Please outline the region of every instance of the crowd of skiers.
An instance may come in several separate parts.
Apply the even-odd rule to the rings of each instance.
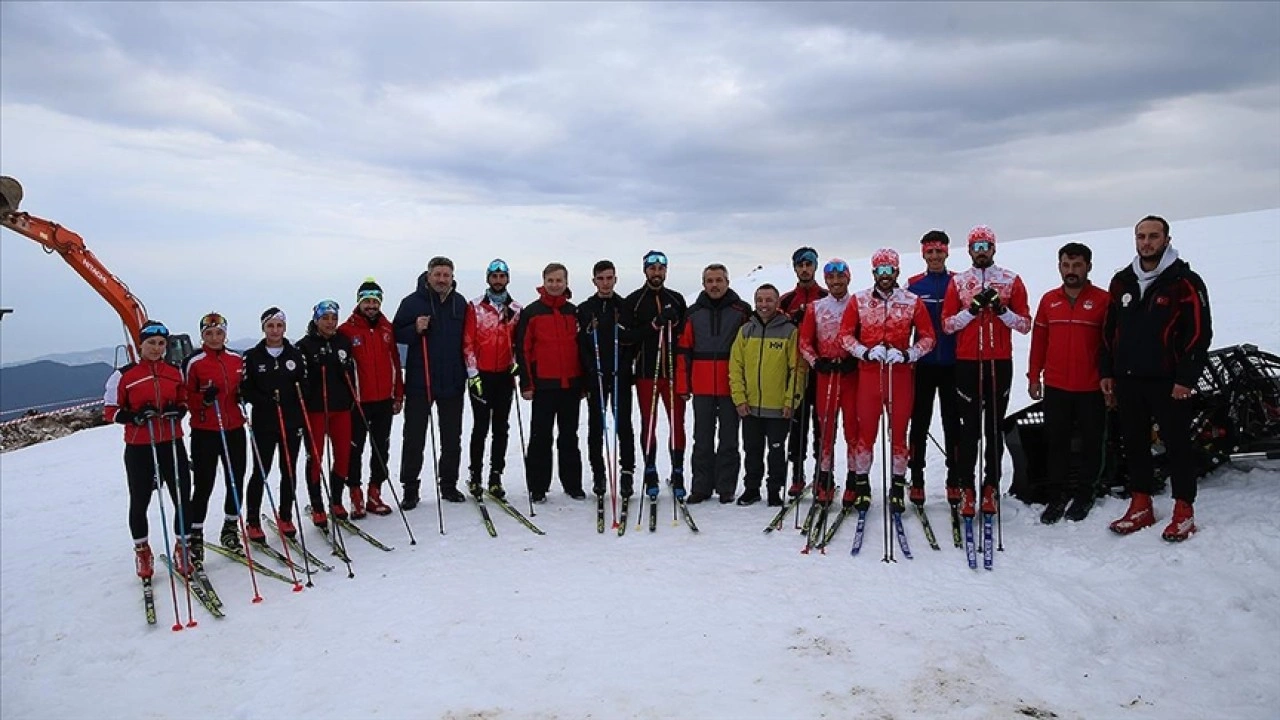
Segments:
[[[220,463],[227,486],[219,542],[228,548],[266,539],[259,522],[266,476],[279,462],[278,520],[284,535],[295,535],[295,476],[304,459],[311,522],[393,512],[381,493],[388,483],[391,418],[404,412],[399,478],[402,510],[419,505],[428,434],[439,500],[465,502],[460,490],[464,404],[473,410],[466,490],[501,497],[514,396],[532,402],[524,472],[531,502],[545,502],[556,467],[560,485],[572,499],[586,498],[578,430],[581,405],[587,402],[590,491],[601,496],[612,479],[623,498],[633,495],[638,459],[643,490],[652,498],[661,492],[656,427],[665,419],[670,491],[686,503],[781,504],[810,487],[805,467],[811,441],[816,464],[811,486],[817,503],[835,502],[834,454],[839,436],[845,441],[847,473],[841,504],[863,510],[872,504],[871,472],[877,436],[885,427],[889,503],[895,511],[925,500],[925,458],[936,397],[940,403],[947,501],[965,517],[998,512],[1003,446],[1001,428],[1013,379],[1012,332],[1031,333],[1028,394],[1044,401],[1052,498],[1041,521],[1083,520],[1093,504],[1108,406],[1118,406],[1126,447],[1146,448],[1155,423],[1170,456],[1175,507],[1164,538],[1181,541],[1194,531],[1189,397],[1205,364],[1211,336],[1209,306],[1203,283],[1171,246],[1168,222],[1149,215],[1135,227],[1137,256],[1104,290],[1090,283],[1091,249],[1077,242],[1064,245],[1057,256],[1062,285],[1044,294],[1033,317],[1020,276],[995,264],[996,235],[983,225],[967,233],[967,269],[949,271],[950,238],[936,229],[919,242],[926,269],[902,283],[900,254],[885,247],[871,256],[869,287],[853,292],[854,270],[838,257],[822,263],[815,249],[802,247],[791,256],[797,285],[785,293],[769,283],[756,287],[750,305],[731,288],[726,266],[712,263],[702,271],[702,291],[691,305],[666,283],[668,257],[657,250],[643,255],[644,285],[625,297],[615,292],[616,266],[604,259],[591,268],[595,294],[574,305],[564,264],[546,265],[536,299],[523,306],[508,293],[509,267],[500,259],[487,266],[484,292],[468,302],[458,291],[451,260],[435,256],[391,319],[382,313],[383,291],[371,278],[359,287],[352,315],[340,323],[337,301],[317,303],[301,340],[289,342],[285,312],[274,306],[261,313],[262,341],[242,355],[225,348],[227,321],[215,312],[200,318],[201,347],[178,368],[164,362],[168,328],[151,320],[139,331],[140,360],[113,373],[105,392],[106,418],[125,426],[130,528],[142,577],[153,573],[146,518],[151,491],[163,480],[173,504],[178,569],[187,574],[203,561],[203,527]],[[1127,452],[1131,506],[1110,528],[1124,535],[1156,523],[1151,497],[1155,482],[1150,452]],[[688,493],[685,479],[686,412],[691,402],[693,428]],[[1080,473],[1067,473],[1076,434],[1084,464]],[[372,447],[366,486],[362,462],[366,441]],[[190,428],[190,460],[182,438],[184,417]],[[632,400],[641,419],[637,452]]]

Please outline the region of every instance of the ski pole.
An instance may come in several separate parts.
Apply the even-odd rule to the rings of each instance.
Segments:
[[[1000,455],[1003,456],[1003,445],[999,430],[999,422],[1002,418],[999,398],[1000,392],[994,360],[992,360],[990,370],[994,404],[991,421],[992,431],[992,438]],[[1003,552],[1001,498],[1002,494],[999,481],[997,480],[995,497],[996,501],[997,551]],[[1001,469],[997,464],[997,470]]]
[[[389,481],[389,466],[387,460],[382,455],[373,437],[373,430],[361,403],[357,400],[354,404],[365,427],[371,449],[377,461],[381,463],[388,478],[387,484],[390,488],[398,508],[399,500],[395,493],[394,484]],[[416,540],[403,509],[399,508],[399,512],[409,537],[411,545],[416,545]],[[354,397],[358,397],[349,375],[342,373]]]
[[[610,405],[613,415],[613,428],[614,462],[611,468],[611,494],[612,510],[614,519],[613,530],[619,527],[618,516],[618,488],[620,465],[620,439],[618,424],[619,360],[619,327],[616,308],[614,314],[613,335],[614,339],[613,356],[613,385]]]
[[[297,491],[297,477],[295,464],[288,447],[288,435],[280,401],[279,390],[274,393],[277,416],[280,431],[280,450],[285,472],[287,472],[287,478],[282,476],[282,485],[287,480],[293,488],[293,494],[294,518],[301,522],[302,513]],[[296,533],[303,553],[304,563],[304,570],[307,575],[307,587],[313,587],[312,574],[310,569],[309,554],[306,546],[305,533],[300,531]],[[279,529],[279,521],[276,525]],[[264,486],[266,481],[264,476]]]
[[[187,564],[194,572],[194,567],[190,550],[190,529],[185,519],[185,506],[189,503],[190,494],[183,486],[178,467],[177,436],[177,427],[174,419],[170,418],[172,460],[174,486],[177,490],[178,498],[176,505],[176,513],[178,517],[178,524],[182,529],[182,534],[179,538]],[[197,624],[192,617],[192,592],[190,586],[190,577],[186,577],[185,582],[187,592],[188,614],[188,628]]]
[[[421,339],[425,392],[427,407],[427,427],[430,438],[433,470],[436,492],[439,533],[444,536],[445,532],[443,520],[442,503],[440,483],[438,453],[436,444],[433,405],[429,359],[428,345],[426,336],[422,334]]]
[[[316,468],[317,482],[320,487],[322,502],[328,494],[327,479],[323,466],[323,456],[315,443],[315,438],[301,390],[300,386],[295,383],[305,431],[306,449],[312,464]],[[340,528],[332,515],[327,513],[327,521],[330,531],[330,545],[335,555],[339,555],[347,566],[349,579],[355,576],[349,556],[345,551],[340,532]],[[308,486],[312,483],[308,472]],[[322,383],[324,380],[324,373],[322,367]],[[329,497],[329,505],[333,504]]]
[[[612,466],[612,457],[610,453],[608,438],[608,420],[604,393],[603,372],[598,341],[597,324],[593,318],[591,329],[591,336],[596,366],[598,402],[601,418],[601,439],[603,446],[604,460],[606,464],[606,474],[613,485]],[[613,526],[617,527],[616,503],[615,499]]]
[[[336,461],[336,445],[333,440],[330,424],[330,416],[331,412],[328,397],[327,366],[321,364],[321,388],[322,414],[324,419],[323,436],[320,449],[320,468],[325,468],[326,454],[329,461],[327,479],[322,479],[321,486],[330,511],[328,514],[330,527],[334,530],[334,536],[344,555],[346,555],[345,538],[340,531],[339,518],[333,511],[333,507],[341,505],[345,484],[338,487],[336,500],[332,486]],[[343,470],[345,475],[349,468]]]
[[[656,475],[656,426],[658,397],[660,393],[658,386],[661,370],[661,360],[666,337],[659,330],[654,361],[653,383],[651,389],[651,399],[647,422],[648,429],[647,436],[642,438],[645,446],[644,453],[647,476],[649,467],[653,468]],[[638,516],[637,529],[643,526],[643,512],[647,491],[642,494]]]
[[[985,482],[985,404],[985,393],[983,373],[985,338],[983,317],[980,313],[978,317],[978,344],[977,353],[978,361],[976,370],[978,375],[977,382],[978,388],[977,397],[978,409],[977,448],[978,484],[980,488]],[[981,492],[977,500],[981,503]]]
[[[171,549],[163,496],[164,492],[162,478],[155,441],[155,423],[153,418],[148,420],[148,439],[152,456],[155,480],[155,487],[157,492],[165,550],[172,565],[173,561],[173,554]],[[181,621],[174,574],[171,570],[169,575],[175,618],[175,623],[172,627],[172,631],[180,631],[184,628]],[[191,627],[197,624],[193,618],[190,597],[189,578],[187,582],[188,596],[188,613],[189,621],[187,626]],[[173,481],[176,497],[176,466],[175,469]],[[180,526],[183,521],[178,520]]]
[[[517,380],[516,395],[518,396],[512,399],[515,406],[521,448],[522,460],[522,467],[527,461],[527,448],[525,438],[524,427],[520,405],[523,398],[520,394]],[[531,493],[528,496],[530,517],[536,517]]]
[[[231,458],[219,401],[215,398],[213,404],[223,451],[223,461],[225,478],[232,495],[241,535],[245,540],[243,546],[251,579],[251,584],[254,594],[251,602],[258,603],[263,601],[256,580],[256,573],[250,548],[245,521],[243,514],[239,491],[231,470]]]
[[[887,563],[894,561],[892,543],[892,534],[890,530],[887,443],[887,419],[885,415],[885,404],[882,400],[877,421],[879,425],[881,465],[882,473],[882,514],[884,553],[881,561]],[[882,360],[879,371],[879,389],[882,394],[886,393],[887,387],[886,377],[888,365]]]
[[[259,476],[267,495],[283,548],[284,554],[294,583],[293,592],[301,592],[303,588],[299,581],[293,562],[288,542],[280,526],[280,518],[274,496],[267,481],[265,469],[252,425],[248,420],[248,415],[244,405],[240,405],[242,413],[246,416],[246,428],[249,442],[256,466],[248,482],[252,483],[254,476]],[[304,557],[304,566],[307,561]]]
[[[677,399],[675,388],[676,372],[674,362],[674,347],[676,343],[674,332],[674,324],[670,321],[666,322],[667,339],[667,361],[669,406],[668,404],[669,449],[672,465],[672,476],[675,472],[675,455]],[[673,526],[678,525],[678,502],[672,502]],[[675,496],[675,489],[673,488],[673,499]],[[681,420],[683,426],[683,414]]]

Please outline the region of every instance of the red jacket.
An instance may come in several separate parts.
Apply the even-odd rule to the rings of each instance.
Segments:
[[[798,338],[800,355],[811,367],[819,358],[842,360],[848,357],[848,353],[842,346],[840,340],[841,323],[846,310],[851,301],[852,295],[847,293],[844,297],[838,299],[829,294],[810,305],[800,325]]]
[[[856,293],[845,312],[840,331],[843,347],[859,360],[869,348],[883,344],[906,352],[911,362],[916,361],[934,348],[935,338],[932,321],[922,300],[914,294],[900,287],[896,287],[885,297],[872,287]],[[913,328],[915,340],[912,344]]]
[[[828,296],[828,291],[815,281],[807,287],[802,287],[798,285],[793,289],[782,295],[779,300],[779,309],[791,318],[792,322],[799,328],[809,306],[818,300]]]
[[[515,333],[523,307],[512,299],[503,309],[494,305],[486,294],[472,300],[465,319],[463,341],[463,352],[468,374],[472,376],[475,372],[498,373],[509,373],[515,361]]]
[[[348,339],[352,347],[352,356],[356,365],[356,388],[358,392],[357,401],[363,403],[378,402],[388,400],[403,401],[404,392],[399,351],[395,340],[393,325],[381,312],[373,322],[358,312],[353,312],[349,318],[339,326],[338,331]]]
[[[576,308],[569,300],[569,291],[558,297],[548,296],[543,287],[538,287],[539,299],[524,308],[521,313],[516,332],[517,359],[521,389],[577,389],[582,373],[576,337],[577,331]]]
[[[1099,353],[1106,314],[1110,303],[1110,294],[1087,282],[1073,303],[1061,287],[1051,290],[1042,297],[1035,315],[1031,339],[1028,378],[1034,382],[1040,381],[1043,372],[1043,384],[1056,389],[1074,392],[1098,391],[1100,386]]]
[[[729,364],[732,347],[743,324],[751,317],[752,309],[731,289],[718,301],[714,301],[703,291],[688,311],[684,327],[677,344],[675,392],[680,395],[730,397]]]
[[[957,339],[956,356],[958,360],[977,361],[980,353],[983,360],[1012,360],[1011,330],[1026,334],[1032,329],[1027,292],[1020,276],[1006,269],[993,265],[984,269],[973,267],[954,275],[947,288],[942,311],[944,332],[955,335]],[[976,316],[969,313],[968,308],[973,297],[988,287],[996,289],[1002,304],[1009,309],[999,316],[985,308]],[[983,347],[979,349],[980,339]]]
[[[216,400],[221,413],[222,430],[235,430],[245,425],[245,418],[238,403],[240,382],[243,372],[243,359],[239,354],[225,348],[214,351],[205,346],[183,361],[183,371],[188,397],[193,398],[190,425],[192,429],[218,431],[219,427],[217,414],[212,405],[205,406],[202,394],[211,384],[219,389]]]
[[[153,362],[145,360],[123,366],[112,374],[107,381],[104,396],[104,417],[109,422],[115,422],[119,411],[137,412],[146,408],[161,411],[170,406],[187,407],[187,393],[180,369],[162,360]],[[176,432],[171,432],[169,421],[157,418],[152,424],[140,426],[129,423],[124,425],[124,437],[127,445],[148,445],[151,441],[150,426],[154,425],[156,431],[154,440],[158,443],[167,442],[183,436],[181,422],[172,424]]]

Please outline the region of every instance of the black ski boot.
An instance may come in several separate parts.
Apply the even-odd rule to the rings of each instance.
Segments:
[[[784,503],[781,494],[781,488],[779,487],[769,486],[767,492],[767,505],[770,507],[781,507]]]
[[[890,492],[890,507],[893,512],[901,513],[905,511],[905,499],[904,497],[907,483],[905,476],[899,475],[895,475],[891,477]]]
[[[468,482],[468,490],[472,496],[478,499],[482,498],[483,494],[483,486],[481,482],[481,478],[479,472],[472,472]]]
[[[1088,515],[1094,504],[1094,500],[1092,496],[1087,495],[1085,496],[1079,496],[1073,499],[1065,511],[1065,517],[1072,522],[1079,522],[1084,520]]]
[[[619,490],[622,498],[630,498],[634,493],[634,473],[630,470],[623,470],[620,474]]]
[[[686,492],[684,482],[683,468],[679,466],[672,467],[672,472],[670,480],[670,484],[673,496],[678,500],[683,500],[686,496]]]
[[[645,493],[652,499],[656,499],[660,493],[659,483],[659,479],[657,471],[655,467],[646,467],[644,474],[644,479]]]
[[[748,506],[753,505],[761,501],[762,498],[758,489],[746,489],[737,500],[737,506]]]
[[[496,472],[491,472],[489,479],[489,494],[500,500],[505,499],[506,493],[502,485],[501,474]]]
[[[599,476],[594,476],[593,479],[592,491],[594,495],[600,496],[605,494],[605,488],[606,484],[604,479]]]
[[[198,570],[203,569],[204,549],[202,530],[198,529],[193,529],[188,539],[188,548],[190,560],[193,567]]]
[[[233,519],[225,519],[220,534],[220,542],[224,548],[238,552],[242,552],[242,544],[238,532],[237,521]]]
[[[403,483],[403,492],[400,504],[401,509],[407,511],[412,510],[417,507],[420,501],[419,492],[420,482]]]
[[[852,487],[854,496],[853,503],[853,507],[860,511],[865,511],[869,509],[872,503],[872,492],[868,474],[854,474],[852,478]]]
[[[466,497],[458,490],[455,483],[449,483],[441,482],[439,486],[442,499],[448,502],[455,503],[462,503],[466,501]]]

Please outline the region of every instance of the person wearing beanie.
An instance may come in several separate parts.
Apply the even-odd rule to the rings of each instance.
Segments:
[[[299,349],[286,338],[287,318],[283,310],[273,306],[262,312],[259,320],[264,338],[244,354],[244,377],[240,386],[242,398],[251,408],[252,440],[257,451],[252,454],[253,466],[246,489],[246,518],[259,518],[266,479],[278,453],[280,474],[276,524],[282,534],[291,538],[297,534],[294,519],[296,478],[305,426],[299,390],[305,395],[309,388],[305,358]],[[250,530],[250,540],[256,540]]]
[[[955,485],[956,444],[959,438],[959,419],[955,386],[955,337],[942,331],[942,307],[947,288],[954,273],[948,269],[946,264],[949,253],[949,236],[942,230],[931,230],[921,237],[921,253],[926,265],[925,271],[909,278],[906,289],[920,298],[928,311],[935,335],[935,346],[915,364],[914,399],[909,434],[911,480],[909,497],[912,503],[922,506],[925,501],[925,474],[929,435],[934,412],[935,395],[940,407],[947,488]]]
[[[888,414],[891,467],[881,469],[891,476],[888,502],[892,513],[904,512],[908,454],[907,431],[912,409],[914,364],[934,347],[935,340],[933,326],[924,303],[919,297],[899,286],[900,260],[897,251],[886,248],[875,251],[871,261],[872,287],[855,294],[843,318],[841,334],[844,347],[854,357],[861,361],[857,386],[858,437],[842,503],[845,509],[867,510],[873,502],[869,477],[882,416]]]
[[[306,414],[303,422],[309,431],[304,450],[308,457],[307,474],[312,523],[321,529],[328,529],[330,519],[326,513],[323,489],[321,485],[323,459],[328,457],[328,509],[335,519],[347,518],[348,512],[343,504],[343,492],[348,483],[350,457],[355,374],[351,341],[339,332],[339,304],[333,300],[322,300],[314,306],[307,334],[295,344],[305,360],[306,371],[310,381],[302,397]]]
[[[1006,412],[1012,378],[1012,330],[1026,335],[1032,328],[1026,287],[1016,273],[994,264],[997,236],[988,226],[977,226],[969,232],[967,242],[972,267],[953,276],[945,295],[942,314],[944,332],[956,337],[956,388],[959,401],[960,427],[955,472],[958,486],[948,486],[948,500],[966,519],[975,516],[975,466],[979,460],[979,443],[984,438],[981,509],[984,516],[998,513],[1003,449],[1003,434],[1000,429]]]
[[[803,403],[797,412],[791,415],[788,439],[788,455],[793,481],[803,488],[806,484],[805,465],[808,455],[807,437],[812,433],[813,457],[818,457],[820,436],[815,399],[816,375],[807,372]],[[796,249],[792,255],[793,268],[797,281],[795,287],[782,295],[779,301],[779,311],[787,315],[795,326],[799,328],[809,306],[829,293],[814,279],[818,268],[818,255],[815,249],[807,246]]]
[[[501,478],[505,470],[510,425],[509,420],[516,387],[515,332],[523,306],[512,298],[508,292],[509,266],[502,259],[494,259],[486,269],[486,292],[471,301],[464,325],[463,348],[473,419],[469,453],[469,491],[476,497],[482,496],[485,443],[492,431],[492,439],[489,465],[488,486],[490,494],[499,499],[506,498]]]
[[[661,251],[651,250],[642,257],[646,284],[626,297],[625,303],[631,311],[637,336],[633,347],[635,362],[634,372],[637,400],[641,415],[641,444],[645,465],[644,477],[645,493],[655,499],[659,492],[659,477],[656,461],[658,446],[656,436],[659,396],[668,421],[669,433],[668,445],[671,462],[670,485],[674,498],[683,499],[686,493],[683,468],[686,439],[684,423],[686,399],[674,392],[674,366],[675,344],[683,330],[687,307],[684,295],[665,286],[669,258]]]
[[[856,398],[858,377],[856,360],[848,355],[841,341],[841,323],[851,299],[848,289],[850,278],[849,266],[843,259],[833,258],[824,265],[824,280],[829,294],[811,304],[802,321],[799,334],[800,355],[815,374],[815,402],[821,441],[814,484],[815,499],[822,505],[830,505],[834,498],[834,480],[833,473],[837,423],[842,414],[847,466],[852,468],[857,434]],[[805,489],[803,478],[795,477],[788,492],[793,498],[802,495]]]
[[[247,464],[245,418],[239,403],[239,388],[244,361],[239,354],[225,347],[227,321],[221,313],[210,312],[198,321],[202,346],[183,360],[182,368],[188,395],[193,401],[190,418],[190,447],[193,482],[190,510],[186,517],[190,526],[193,564],[198,568],[203,562],[203,526],[217,477],[219,464],[223,465],[224,494],[223,517],[219,539],[223,546],[235,550],[241,548],[237,499],[243,497],[243,484]],[[250,525],[256,527],[257,518],[249,518]]]
[[[185,487],[190,483],[187,455],[182,442],[181,418],[186,413],[187,393],[179,368],[164,361],[170,333],[163,323],[151,319],[141,326],[137,339],[139,359],[114,371],[105,383],[104,398],[104,420],[124,426],[124,460],[129,495],[128,524],[134,544],[136,574],[148,585],[154,573],[154,561],[149,542],[148,507],[157,482],[167,486],[172,509],[179,507],[178,483]],[[181,540],[188,530],[181,524],[178,512],[173,512],[174,533],[180,540],[175,551],[175,567],[189,575],[191,569],[185,544]]]
[[[404,393],[400,357],[391,322],[382,312],[383,290],[372,277],[365,279],[356,292],[356,308],[337,330],[350,341],[355,369],[356,416],[352,418],[351,452],[347,485],[350,494],[352,518],[360,519],[368,512],[378,515],[389,515],[392,509],[382,500],[381,491],[389,476],[390,437],[393,417],[402,410]],[[372,445],[367,502],[361,487],[363,459],[366,436]]]

